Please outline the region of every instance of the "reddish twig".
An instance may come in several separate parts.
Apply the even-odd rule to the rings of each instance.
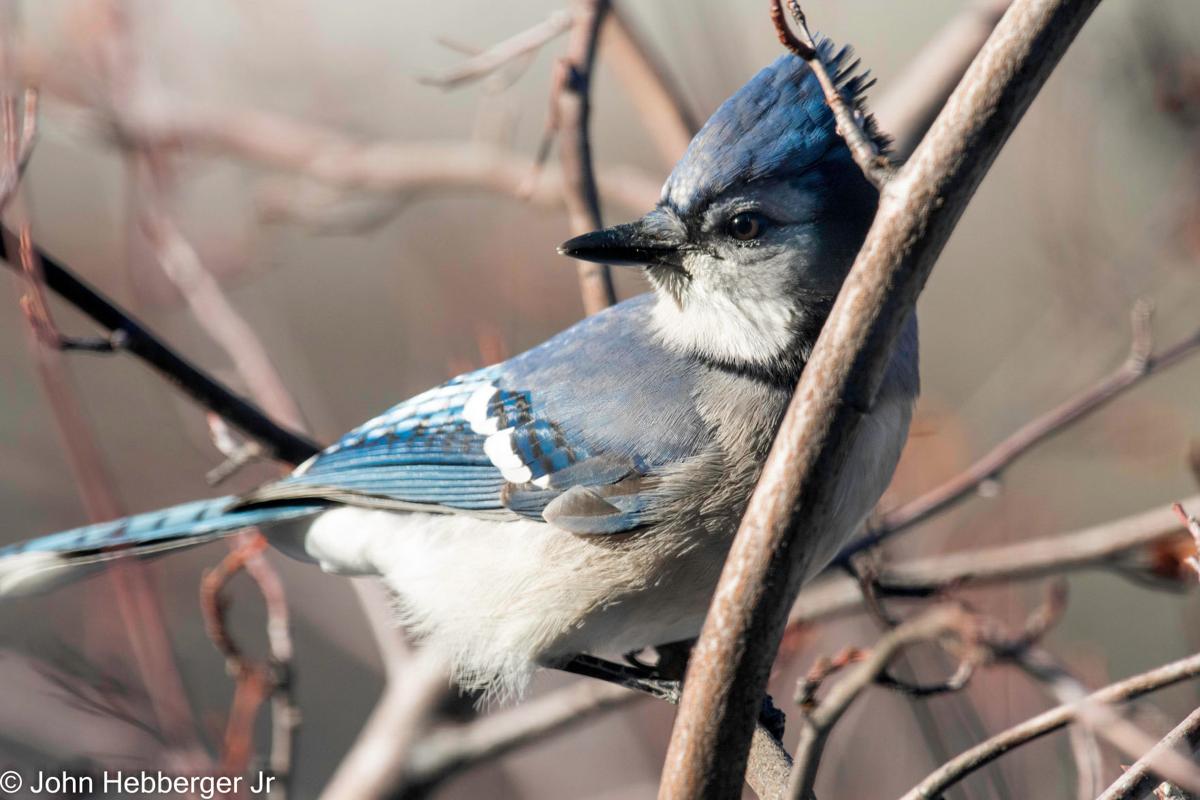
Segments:
[[[291,755],[299,718],[293,697],[290,677],[292,652],[287,607],[277,575],[266,564],[262,553],[268,546],[267,539],[257,532],[245,536],[217,566],[204,574],[200,589],[201,607],[208,636],[225,659],[227,671],[235,681],[235,693],[225,732],[220,766],[224,774],[235,775],[244,773],[254,752],[253,739],[254,723],[263,704],[269,697],[273,698],[274,733],[272,739],[271,772],[282,784],[276,790],[285,790],[291,767]],[[226,622],[228,607],[227,588],[231,580],[243,570],[253,579],[265,602],[270,659],[264,664],[249,660],[229,632]]]
[[[798,37],[789,27],[785,19],[781,0],[772,0],[769,14],[781,43],[794,54],[807,62],[822,88],[827,103],[835,118],[838,131],[864,175],[876,188],[881,188],[895,175],[895,167],[885,154],[881,153],[870,133],[866,129],[867,122],[860,111],[847,102],[820,57],[817,46],[808,29],[805,14],[797,0],[787,0],[790,12],[800,32]]]
[[[19,198],[19,181],[24,165],[30,157],[37,130],[37,93],[25,92],[23,127],[18,133],[15,98],[7,94],[2,98],[5,145],[5,172],[14,182],[3,199],[17,216],[17,259],[10,264],[24,275],[26,289],[21,305],[29,325],[37,369],[88,517],[94,521],[109,520],[122,515],[114,487],[70,383],[60,351],[69,340],[59,335],[52,321],[42,293],[43,265],[32,242],[32,229]],[[169,643],[162,614],[143,567],[137,564],[112,565],[107,571],[140,676],[147,689],[159,726],[172,745],[181,749],[196,765],[204,758],[196,734],[195,723]],[[6,252],[5,231],[0,231],[0,256]],[[12,18],[4,19],[4,34],[12,33]]]

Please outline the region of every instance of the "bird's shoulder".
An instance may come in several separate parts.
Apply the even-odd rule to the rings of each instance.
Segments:
[[[652,298],[643,295],[588,318],[509,361],[463,374],[402,402],[353,429],[286,478],[249,496],[246,502],[259,503],[306,497],[353,504],[539,518],[580,533],[608,533],[643,525],[650,514],[654,471],[690,458],[709,444],[710,430],[695,408],[695,374],[687,362],[660,344],[650,329]]]

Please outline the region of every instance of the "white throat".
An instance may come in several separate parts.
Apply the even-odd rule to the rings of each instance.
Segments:
[[[795,346],[794,333],[797,328],[796,310],[794,304],[781,297],[756,296],[739,298],[728,293],[711,291],[702,285],[692,284],[680,303],[660,292],[653,314],[654,327],[664,343],[673,349],[694,352],[711,359],[726,362],[768,366],[776,362]]]

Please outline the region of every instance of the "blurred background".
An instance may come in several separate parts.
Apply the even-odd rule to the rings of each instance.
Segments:
[[[499,77],[448,90],[419,81],[463,63],[465,48],[481,49],[549,18],[560,2],[454,3],[288,0],[121,3],[36,1],[15,4],[19,46],[45,87],[39,138],[22,190],[37,243],[146,320],[173,345],[240,391],[251,391],[223,349],[200,327],[154,255],[155,213],[167,215],[257,334],[313,437],[325,442],[390,405],[459,372],[520,352],[581,318],[575,267],[554,250],[571,233],[558,203],[434,178],[391,192],[334,186],[234,153],[219,136],[163,144],[168,166],[134,163],[117,117],[161,125],[255,109],[320,126],[353,141],[410,145],[418,162],[431,146],[510,152],[528,162],[543,133],[552,63],[566,43],[559,37]],[[884,509],[936,485],[1029,419],[1118,367],[1129,351],[1131,307],[1142,297],[1153,301],[1156,340],[1167,345],[1195,329],[1200,312],[1200,15],[1193,0],[1111,0],[1100,7],[1007,146],[959,225],[920,301],[923,393],[908,449]],[[1054,534],[1166,504],[1197,492],[1189,455],[1200,430],[1199,359],[1159,375],[1026,457],[988,492],[892,544],[895,555],[933,554]],[[100,576],[52,595],[0,605],[0,767],[153,768],[169,758],[153,725],[112,582]],[[207,494],[243,491],[278,474],[278,465],[257,462],[212,489],[204,475],[221,462],[202,412],[132,358],[66,355],[66,374],[123,512],[147,510]],[[834,734],[817,783],[820,797],[895,797],[951,754],[1054,703],[1015,669],[994,668],[978,677],[966,695],[914,703],[879,689],[856,705]],[[379,656],[350,584],[272,553],[293,612],[297,698],[303,715],[292,796],[316,797],[352,742],[383,686]],[[459,777],[439,790],[447,798],[653,798],[673,709],[648,699]],[[88,520],[18,304],[22,283],[0,277],[0,545]],[[1151,591],[1111,572],[1073,573],[1067,615],[1046,642],[1091,687],[1151,667],[1200,648],[1196,594]],[[688,109],[699,121],[780,51],[762,2],[660,0],[621,8],[678,85]],[[149,568],[187,700],[207,748],[218,742],[233,692],[221,658],[205,636],[198,601],[199,577],[228,551],[217,543],[153,562]],[[607,223],[642,214],[671,166],[600,48],[593,94],[592,139]],[[813,27],[855,48],[883,95],[943,25],[965,7],[960,0],[890,3],[809,0],[804,6]],[[959,786],[954,798],[1060,798],[1075,796],[1069,749],[1061,733],[1022,749]],[[879,628],[864,616],[804,629],[790,644],[771,687],[787,713],[797,678],[820,655],[874,641]],[[972,593],[972,601],[1016,623],[1040,602],[1045,587],[1032,583]],[[1158,734],[1198,704],[1200,689],[1191,684],[1159,695],[1136,719]],[[233,589],[232,630],[245,642],[261,640],[262,604],[248,582]],[[55,300],[55,320],[67,334],[92,333],[87,321]],[[647,290],[637,273],[618,272],[620,298]],[[919,674],[935,679],[944,664],[915,657]],[[534,692],[568,683],[564,675],[546,674]],[[1109,753],[1106,776],[1115,779],[1121,759]]]

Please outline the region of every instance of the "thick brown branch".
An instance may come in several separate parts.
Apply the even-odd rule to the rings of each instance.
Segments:
[[[915,300],[961,213],[1012,130],[1099,0],[1017,0],[1005,15],[911,159],[884,188],[876,218],[805,369],[725,565],[692,660],[665,767],[659,797],[733,796],[739,791],[755,710],[767,679],[792,601],[806,568],[804,538],[827,527],[831,492],[841,479],[845,454],[864,411],[871,408],[896,334],[912,312]]]

